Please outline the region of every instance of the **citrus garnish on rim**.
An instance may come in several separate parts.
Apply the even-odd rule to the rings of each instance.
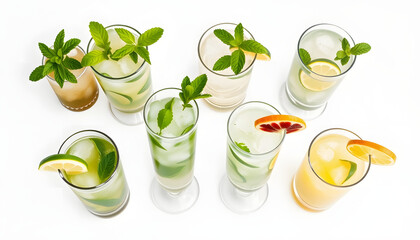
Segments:
[[[393,165],[396,160],[396,155],[390,150],[385,147],[370,141],[362,140],[350,140],[347,145],[347,149],[351,154],[360,159],[365,161],[369,161],[369,156],[370,156],[372,164],[381,165]]]
[[[50,171],[64,170],[67,174],[72,175],[83,173],[88,171],[87,165],[86,161],[76,156],[68,154],[55,154],[47,157],[42,160],[39,165],[39,170]]]
[[[340,68],[333,62],[329,60],[323,59],[319,59],[311,62],[308,65],[312,72],[324,76],[335,76],[340,74],[341,72]],[[335,81],[323,81],[315,79],[308,75],[301,69],[299,72],[299,78],[302,85],[306,88],[313,91],[322,91],[328,89],[336,83]]]
[[[306,124],[305,121],[298,117],[290,115],[270,115],[257,119],[254,124],[257,129],[267,132],[280,132],[284,130],[286,134],[294,132],[300,131],[306,128]]]
[[[251,57],[254,57],[255,55],[256,54],[256,59],[258,60],[262,60],[267,61],[271,60],[271,55],[269,51],[267,49],[267,53],[257,53],[257,54],[255,53],[243,50],[244,54]],[[236,50],[238,50],[238,47],[230,47],[229,51],[234,52]]]

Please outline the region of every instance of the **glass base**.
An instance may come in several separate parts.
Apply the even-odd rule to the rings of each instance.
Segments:
[[[236,213],[247,213],[255,211],[262,207],[266,201],[268,197],[268,185],[266,184],[258,190],[252,191],[244,191],[237,188],[231,183],[227,176],[222,178],[220,185],[220,196],[223,202],[227,208]]]
[[[280,94],[280,100],[282,108],[289,114],[292,115],[299,117],[305,120],[310,120],[314,119],[318,117],[325,111],[327,104],[327,103],[317,108],[309,108],[301,105],[292,99],[291,98],[287,92],[286,87],[286,83],[281,86],[283,87],[282,88]]]
[[[110,108],[113,115],[115,119],[122,123],[126,125],[138,125],[143,123],[142,110],[141,110],[137,112],[129,113],[120,111],[110,104]]]
[[[129,190],[123,202],[120,207],[119,207],[115,210],[108,213],[98,213],[93,211],[89,209],[88,210],[93,214],[100,217],[112,217],[117,215],[124,210],[128,203],[130,198],[130,192]]]
[[[194,205],[198,198],[199,194],[199,185],[195,177],[194,177],[192,181],[188,187],[181,192],[175,193],[169,192],[160,185],[156,178],[154,178],[151,185],[150,192],[152,200],[156,207],[165,212],[168,213],[174,214],[183,212],[189,209]]]
[[[212,107],[217,110],[226,110],[226,111],[236,107],[243,103],[245,97],[239,101],[233,104],[225,105],[215,104],[217,103],[212,102],[211,97],[209,98],[205,98],[204,100]]]
[[[319,212],[324,210],[326,209],[321,209],[315,208],[312,206],[306,203],[300,196],[296,188],[295,180],[296,176],[294,176],[292,182],[291,186],[294,199],[298,205],[302,208],[307,211],[314,212]]]

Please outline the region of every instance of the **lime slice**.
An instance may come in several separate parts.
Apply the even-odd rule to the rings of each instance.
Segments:
[[[55,154],[45,158],[40,162],[39,166],[39,170],[50,171],[56,171],[59,169],[65,170],[66,174],[73,175],[83,173],[88,171],[86,161],[76,156],[67,154]]]
[[[333,76],[340,75],[341,71],[337,64],[331,61],[322,59],[324,60],[315,60],[308,64],[308,66],[311,70],[313,72],[320,75],[325,76]],[[300,81],[304,87],[310,90],[315,91],[322,91],[327,89],[334,85],[337,81],[321,81],[313,78],[305,73],[304,71],[300,70],[299,73],[299,77]]]

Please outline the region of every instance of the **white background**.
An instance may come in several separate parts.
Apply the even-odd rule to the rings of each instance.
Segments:
[[[143,1],[59,1],[2,1],[0,12],[1,49],[0,141],[0,239],[270,239],[415,239],[418,235],[420,208],[420,168],[419,149],[420,122],[418,62],[419,18],[415,1],[228,1]],[[195,206],[185,213],[170,216],[154,207],[149,195],[149,187],[154,174],[144,125],[124,126],[112,118],[106,98],[102,91],[96,104],[86,112],[72,112],[62,107],[45,79],[33,84],[28,80],[30,72],[41,63],[41,54],[36,43],[41,42],[51,45],[57,33],[64,27],[67,39],[78,36],[82,41],[81,46],[85,49],[90,38],[87,24],[92,20],[99,21],[106,26],[117,23],[129,25],[141,31],[157,26],[166,29],[159,42],[150,47],[154,90],[179,86],[183,77],[187,75],[193,78],[198,75],[197,43],[202,33],[212,25],[222,22],[240,22],[262,43],[272,52],[272,61],[255,63],[246,101],[261,100],[272,104],[282,111],[279,98],[280,88],[286,79],[300,34],[311,25],[324,22],[333,23],[347,30],[356,42],[369,42],[372,47],[371,52],[358,58],[353,68],[332,97],[324,114],[315,120],[308,121],[306,131],[287,136],[268,184],[270,191],[268,201],[259,211],[244,215],[233,214],[223,205],[218,194],[218,184],[225,171],[226,123],[229,112],[214,111],[204,101],[199,101],[200,115],[198,130],[195,173],[200,185],[200,196]],[[355,132],[365,139],[380,143],[394,151],[397,156],[396,165],[389,167],[373,166],[366,179],[329,210],[319,213],[311,213],[300,208],[293,200],[290,188],[291,179],[302,160],[310,141],[319,132],[330,127],[343,127]],[[118,146],[131,193],[130,202],[124,211],[112,218],[100,218],[89,213],[57,174],[37,171],[38,162],[48,155],[56,153],[63,140],[71,134],[82,129],[97,129],[110,135]]]

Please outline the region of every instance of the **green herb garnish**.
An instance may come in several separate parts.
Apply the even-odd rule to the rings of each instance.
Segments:
[[[201,94],[201,93],[205,86],[207,82],[207,78],[206,74],[202,74],[195,79],[191,82],[188,76],[185,77],[181,85],[181,92],[178,94],[183,103],[183,110],[188,107],[192,107],[192,105],[188,103],[192,100],[211,97],[211,94]],[[162,130],[168,126],[172,122],[173,116],[172,107],[174,103],[175,98],[172,98],[169,102],[165,104],[165,108],[160,110],[158,114],[157,120],[158,126],[160,130],[159,135],[161,135]],[[181,135],[189,131],[194,125],[190,125],[183,131]]]
[[[347,39],[345,38],[344,37],[342,41],[341,39],[342,50],[337,51],[336,56],[334,59],[336,61],[340,60],[342,66],[346,65],[350,59],[351,54],[352,55],[360,55],[368,52],[371,50],[371,46],[369,44],[365,43],[360,43],[351,48],[349,43]],[[309,53],[309,52],[302,48],[300,48],[299,51],[299,55],[302,61],[302,63],[309,67],[308,65],[311,61],[311,57]]]
[[[157,120],[158,126],[160,130],[159,134],[159,136],[164,128],[165,128],[172,122],[173,116],[172,108],[174,103],[175,98],[172,98],[169,102],[165,104],[165,108],[159,111]]]
[[[343,184],[350,178],[353,176],[357,169],[357,164],[353,162],[348,160],[340,159],[341,161],[348,162],[350,165],[350,169],[348,174],[346,178],[342,183]]]
[[[110,45],[108,33],[102,24],[92,21],[89,25],[91,35],[97,46],[103,50],[94,50],[85,55],[82,61],[82,66],[93,66],[105,60],[111,59],[117,61],[128,54],[134,63],[138,63],[138,56],[144,59],[147,63],[151,64],[150,55],[146,47],[147,46],[151,45],[159,40],[163,34],[163,29],[158,27],[147,30],[139,36],[136,43],[134,35],[129,31],[123,28],[115,28],[115,30],[122,41],[126,42],[126,45],[112,53]]]
[[[29,77],[30,81],[38,81],[53,72],[54,72],[54,78],[62,89],[65,80],[72,83],[77,83],[77,78],[68,70],[74,70],[82,68],[81,64],[77,59],[71,58],[67,56],[68,53],[79,45],[80,41],[79,39],[73,38],[64,43],[64,39],[65,35],[64,30],[61,30],[56,37],[54,42],[53,49],[42,43],[38,44],[42,54],[47,58],[47,60],[44,65],[39,66],[33,70]]]
[[[239,148],[248,153],[250,153],[250,151],[248,147],[247,147],[245,143],[239,143],[235,141],[235,143]]]
[[[214,34],[224,43],[229,46],[230,49],[235,49],[231,55],[226,55],[217,60],[214,65],[213,68],[214,71],[220,71],[230,67],[235,74],[236,75],[240,73],[244,66],[245,62],[245,55],[244,51],[253,53],[258,54],[264,54],[269,56],[267,57],[271,57],[270,53],[266,47],[254,40],[244,40],[244,31],[243,27],[240,22],[235,28],[234,32],[234,36],[227,31],[223,29],[215,29]]]
[[[350,48],[350,44],[346,38],[343,38],[342,42],[341,40],[342,46],[342,50],[337,51],[335,61],[340,60],[343,66],[348,63],[349,60],[351,55],[360,55],[368,52],[371,50],[371,46],[369,44],[365,43],[359,43],[354,46],[355,47]]]
[[[116,166],[116,155],[114,151],[113,151],[104,156],[101,156],[101,159],[98,165],[98,175],[101,181],[104,181],[108,179],[112,174]]]
[[[183,80],[181,86],[181,90],[182,90],[179,94],[180,99],[183,101],[183,110],[187,107],[192,107],[192,105],[188,103],[192,100],[211,97],[211,95],[209,94],[201,94],[201,93],[205,86],[207,82],[207,74],[203,74],[195,78],[191,83],[189,78],[187,75]]]

